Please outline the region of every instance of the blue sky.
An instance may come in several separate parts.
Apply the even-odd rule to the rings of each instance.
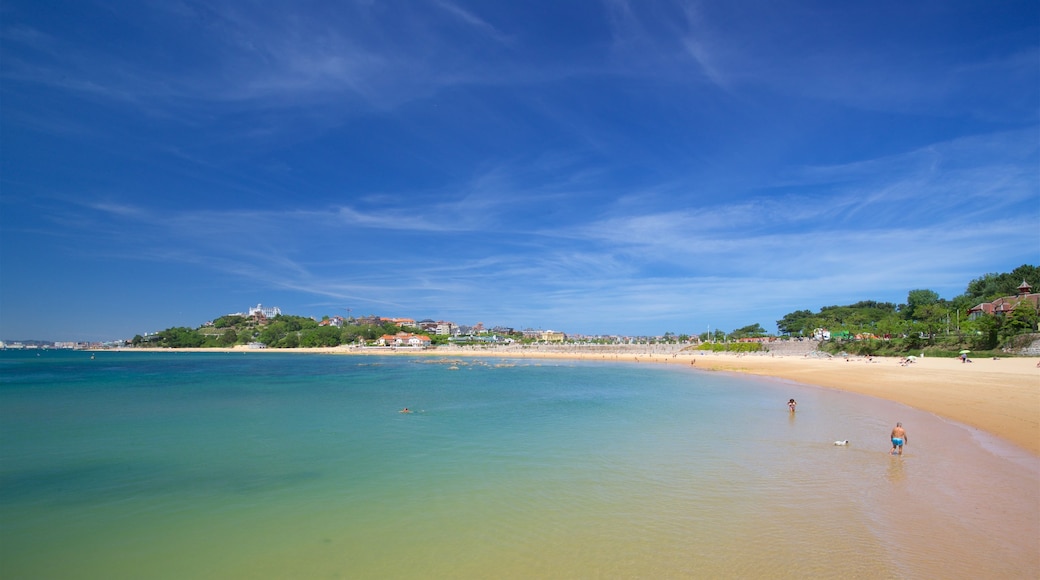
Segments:
[[[908,291],[924,287],[952,299],[975,277],[1040,262],[1040,6],[1034,1],[809,2],[463,1],[43,1],[4,0],[0,13],[0,339],[110,340],[181,325],[190,326],[260,303],[305,316],[378,314],[592,334],[696,333],[760,323],[769,331],[788,312],[862,300],[905,302]]]

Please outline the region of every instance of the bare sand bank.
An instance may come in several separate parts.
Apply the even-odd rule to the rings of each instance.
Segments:
[[[683,352],[657,347],[612,349],[598,347],[548,348],[511,346],[483,348],[389,349],[359,349],[347,347],[281,350],[271,349],[181,349],[205,352],[300,353],[461,357],[484,356],[515,358],[587,360],[691,365],[700,370],[732,372],[771,377],[856,393],[897,402],[988,432],[1021,447],[1037,457],[1040,453],[1040,357],[979,359],[967,365],[958,359],[920,358],[904,367],[897,358],[822,358],[801,356],[737,355]]]

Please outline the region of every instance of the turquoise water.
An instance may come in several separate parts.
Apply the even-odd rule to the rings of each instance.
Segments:
[[[0,573],[5,578],[522,578],[836,577],[863,578],[1035,577],[1040,567],[1037,544],[1040,515],[1036,459],[963,427],[901,406],[830,390],[671,366],[475,358],[456,362],[436,358],[311,355],[291,353],[164,353],[2,352],[0,363]],[[907,425],[912,443],[903,459],[888,456],[887,432],[897,419]],[[787,413],[786,400],[799,400],[797,416]],[[834,447],[835,439],[850,439],[849,447]]]

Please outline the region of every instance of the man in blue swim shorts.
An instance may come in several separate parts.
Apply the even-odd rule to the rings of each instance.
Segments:
[[[897,423],[891,434],[892,447],[891,454],[902,454],[903,445],[908,442],[908,437],[900,422]]]

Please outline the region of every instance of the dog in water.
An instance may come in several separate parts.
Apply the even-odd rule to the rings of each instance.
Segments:
[[[839,441],[834,441],[834,445],[839,446],[847,446],[849,442],[848,440],[841,440]]]

